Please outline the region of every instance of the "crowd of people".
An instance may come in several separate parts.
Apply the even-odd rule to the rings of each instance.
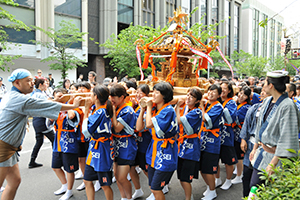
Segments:
[[[53,194],[62,195],[60,200],[67,200],[73,196],[72,190],[77,170],[76,177],[83,177],[83,182],[76,190],[85,190],[88,199],[94,199],[96,191],[102,188],[107,199],[112,200],[114,192],[119,192],[122,200],[136,199],[144,195],[139,179],[137,171],[141,169],[147,177],[151,194],[146,200],[164,200],[168,185],[175,171],[185,194],[185,200],[194,200],[191,182],[199,178],[200,173],[207,186],[202,199],[209,200],[217,197],[216,188],[220,186],[221,190],[229,190],[233,184],[243,184],[243,197],[248,196],[251,187],[265,183],[259,177],[262,169],[272,174],[275,166],[281,166],[280,158],[297,156],[286,149],[299,150],[300,111],[300,84],[297,78],[291,79],[285,71],[268,72],[265,78],[250,77],[240,81],[236,76],[231,80],[224,76],[220,79],[209,78],[210,85],[204,93],[196,86],[189,88],[185,97],[174,96],[173,87],[169,82],[159,82],[153,86],[153,91],[145,84],[138,85],[135,79],[124,78],[118,84],[117,79],[106,78],[101,85],[96,82],[96,72],[90,72],[88,76],[89,81],[83,81],[83,76],[79,76],[76,84],[67,79],[63,80],[63,87],[49,90],[54,83],[54,79],[47,79],[36,75],[33,85],[33,78],[27,70],[20,69],[13,72],[9,80],[14,85],[10,92],[3,96],[0,106],[0,152],[9,149],[10,154],[6,153],[4,158],[0,153],[0,185],[6,178],[7,184],[2,195],[2,199],[13,199],[20,182],[17,153],[20,149],[23,139],[28,116],[33,116],[33,124],[36,135],[36,143],[33,149],[28,167],[33,168],[43,166],[35,161],[45,136],[53,144],[52,167],[62,186]],[[225,164],[226,180],[222,183],[220,176],[220,164]],[[119,191],[112,191],[111,184],[116,181]],[[132,195],[131,178],[135,191]],[[79,93],[86,97],[74,97]],[[237,175],[232,179],[235,167]],[[17,127],[8,120],[18,123]],[[9,107],[17,101],[17,106]],[[84,100],[84,105],[79,104]]]

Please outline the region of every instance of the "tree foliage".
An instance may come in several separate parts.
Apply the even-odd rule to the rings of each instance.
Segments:
[[[154,36],[158,37],[161,33],[161,32],[166,30],[166,28],[162,29],[160,27],[156,28],[146,26],[142,26],[138,25],[134,26],[132,24],[127,28],[122,30],[118,36],[114,34],[102,44],[100,46],[107,48],[109,51],[107,55],[103,58],[110,58],[110,64],[116,72],[118,72],[121,76],[126,74],[130,77],[136,77],[140,75],[136,53],[136,47],[134,44],[134,42],[142,37],[146,44],[152,41]],[[149,67],[148,69],[143,69],[144,73],[148,74],[152,71]],[[156,65],[163,59],[158,59],[154,58],[154,64]],[[143,62],[144,53],[145,52],[141,51],[141,58]]]
[[[33,43],[42,45],[50,50],[54,50],[54,53],[45,59],[41,60],[41,62],[53,62],[49,65],[52,70],[61,70],[61,77],[63,81],[68,75],[66,71],[74,69],[78,67],[85,67],[84,61],[75,56],[74,53],[68,50],[73,44],[84,41],[83,36],[88,33],[82,32],[70,21],[63,21],[58,25],[60,25],[60,29],[56,31],[52,28],[47,28],[50,30],[45,30],[39,27],[33,27],[38,30],[39,30],[48,36],[51,40],[51,42],[38,41],[32,40]]]
[[[275,61],[270,63],[270,64],[274,70],[280,70],[284,69],[289,72],[289,75],[296,75],[297,72],[291,64],[298,68],[300,67],[300,60],[293,60],[285,61],[284,57],[282,56],[278,56],[273,60]],[[286,57],[290,59],[290,55],[289,55]]]
[[[282,163],[282,167],[278,167],[273,169],[274,173],[270,175],[264,169],[261,174],[260,178],[266,182],[259,187],[257,193],[257,197],[254,198],[256,199],[300,199],[300,151],[296,152],[296,151],[292,149],[287,149],[296,155],[296,157],[290,158],[280,158]]]
[[[17,6],[19,5],[12,0],[0,0],[0,19],[3,20],[7,20],[11,22],[11,24],[4,27],[14,29],[18,31],[20,31],[20,29],[24,29],[28,31],[31,29],[23,23],[23,22],[14,18],[16,17],[5,10],[1,7],[1,4],[5,4],[11,6]],[[18,58],[22,56],[20,55],[16,55],[12,56],[8,55],[4,55],[0,54],[0,70],[4,71],[7,69],[9,72],[9,68],[6,66],[9,64],[15,64],[11,61]],[[8,36],[5,30],[4,31],[2,26],[0,26],[0,45],[2,49],[2,51],[9,50],[8,44],[7,39],[8,41]]]
[[[219,76],[217,72],[218,71],[219,71],[223,68],[228,68],[228,65],[227,65],[218,51],[212,51],[210,54],[210,55],[214,62],[214,65],[210,67],[213,69],[211,69],[212,73],[211,71],[210,76],[211,78],[212,76],[218,78]],[[230,58],[227,56],[224,57],[230,62]]]
[[[243,50],[240,50],[240,52],[234,51],[234,52],[231,57],[232,60],[234,60],[234,67],[236,68],[236,72],[241,75],[245,74],[245,75],[249,76],[253,76],[262,77],[266,75],[266,72],[271,70],[271,68],[268,64],[268,59],[263,57],[257,57],[252,55],[252,54],[244,52]]]

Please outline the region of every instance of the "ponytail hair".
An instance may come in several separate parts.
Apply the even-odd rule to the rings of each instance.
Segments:
[[[111,101],[108,99],[107,102],[107,106],[106,107],[107,113],[110,119],[111,118],[113,117],[113,109]]]
[[[150,91],[150,89],[148,85],[146,84],[143,84],[139,85],[138,89],[140,89],[147,97],[149,95]]]
[[[267,82],[268,84],[272,83],[275,89],[276,90],[280,93],[284,93],[286,90],[286,84],[290,82],[290,77],[288,76],[282,76],[284,77],[275,78],[271,77],[267,77]]]
[[[43,79],[35,79],[34,84],[35,84],[35,88],[38,89],[40,84],[42,84],[43,85],[45,81],[45,79],[41,78]]]
[[[129,97],[129,95],[126,90],[124,86],[120,84],[113,84],[110,88],[110,95],[113,96],[117,96],[119,97],[124,96],[124,100],[128,95]]]
[[[108,114],[111,119],[113,115],[113,111],[111,101],[110,102],[109,97],[110,93],[108,88],[103,85],[98,85],[93,88],[93,92],[97,97],[97,98],[99,101],[101,105],[105,105],[105,103],[107,104],[106,109]]]

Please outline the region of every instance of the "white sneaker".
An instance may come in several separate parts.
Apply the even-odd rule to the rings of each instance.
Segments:
[[[164,186],[162,190],[163,194],[165,194],[169,192],[168,185],[168,184]]]
[[[233,172],[233,174],[237,175],[235,174],[237,174],[237,169],[236,164]]]
[[[0,189],[0,193],[4,191],[5,187],[2,186]]]
[[[114,176],[112,179],[112,183],[115,183],[116,182],[116,178]]]
[[[94,185],[94,188],[95,192],[99,191],[101,188],[99,181],[97,180]]]
[[[75,180],[82,179],[83,178],[83,174],[81,170],[80,168],[75,176]]]
[[[153,193],[151,193],[149,197],[146,198],[146,200],[155,200],[155,197]]]
[[[67,190],[67,184],[63,184],[61,187],[61,188],[54,192],[55,195],[60,195],[66,192]]]
[[[207,184],[207,188],[203,194],[203,196],[206,196],[210,191],[209,186]]]
[[[226,179],[226,180],[222,186],[220,188],[224,190],[228,190],[232,185],[231,179]]]
[[[137,189],[139,190],[135,190],[134,194],[132,195],[132,199],[135,199],[143,196],[144,195],[144,191],[143,193],[142,189]]]
[[[66,200],[70,199],[73,195],[72,190],[67,190],[67,192],[58,200]]]
[[[131,181],[131,177],[129,173],[128,172],[127,177],[128,181]]]
[[[209,192],[205,197],[201,198],[201,200],[212,200],[216,198],[217,197],[216,190],[213,190]]]
[[[78,191],[84,190],[85,188],[85,183],[84,182],[76,188]]]
[[[222,183],[222,182],[221,178],[215,178],[215,188],[219,187]]]
[[[232,185],[233,184],[237,184],[242,183],[242,176],[236,176],[235,178],[231,180]]]
[[[140,174],[142,170],[140,167],[138,167],[137,165],[135,169],[138,174]]]

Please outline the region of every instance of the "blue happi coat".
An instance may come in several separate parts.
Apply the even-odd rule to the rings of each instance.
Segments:
[[[234,136],[235,136],[232,125],[235,122],[237,110],[237,106],[234,100],[233,101],[231,97],[230,99],[227,99],[223,104],[224,109],[224,113],[222,122],[223,122],[220,133],[221,141],[221,145],[230,146],[234,146]]]
[[[117,120],[117,121],[121,123],[124,127],[119,133],[115,133],[114,129],[112,129],[113,133],[114,145],[115,157],[116,157],[127,160],[135,160],[137,151],[137,144],[134,137],[134,133],[136,121],[136,116],[133,108],[126,103],[123,106],[118,109],[116,114]]]
[[[239,135],[240,135],[240,132],[242,128],[242,126],[244,122],[246,114],[248,110],[248,109],[252,106],[246,103],[248,102],[244,102],[240,104],[239,104],[237,108],[237,112],[236,119],[234,127],[235,139],[235,141],[240,142],[241,142],[241,139]]]
[[[212,104],[207,103],[205,107],[205,113],[204,118],[205,116],[206,121],[201,128],[201,136],[200,140],[201,146],[201,151],[203,151],[211,153],[218,154],[220,153],[220,149],[221,141],[219,136],[221,124],[222,124],[223,108],[221,104],[217,101]]]
[[[155,127],[151,129],[152,139],[148,147],[146,155],[146,162],[153,168],[157,170],[169,172],[175,171],[177,169],[178,153],[178,147],[174,138],[174,137],[178,132],[178,123],[177,123],[175,110],[173,108],[170,104],[166,104],[158,111],[155,110],[152,118],[152,122]]]
[[[61,111],[58,118],[55,122],[54,126],[56,131],[55,138],[53,146],[53,152],[73,153],[77,154],[78,152],[78,147],[77,136],[78,138],[76,127],[79,123],[80,119],[79,115],[77,111],[73,110],[76,116],[73,120],[69,119],[67,111]]]
[[[101,106],[96,110],[94,112],[87,120],[83,125],[82,129],[83,133],[87,131],[91,136],[91,139],[89,143],[89,147],[86,162],[86,164],[92,166],[96,172],[106,172],[112,170],[113,157],[112,150],[113,150],[110,139],[111,135],[111,130],[112,124],[111,120],[108,115],[106,109],[106,105]]]
[[[184,106],[183,112],[180,118],[180,119],[182,123],[183,131],[181,128],[180,136],[178,140],[179,144],[179,151],[178,155],[180,158],[198,161],[200,160],[200,140],[198,136],[198,134],[200,130],[202,122],[202,112],[200,108],[195,108],[189,111],[189,110],[188,106]]]
[[[146,153],[146,152],[148,148],[149,143],[151,142],[152,136],[149,130],[147,129],[145,129],[138,133],[137,143],[138,141],[138,151],[142,153]],[[140,107],[137,107],[135,111],[136,115],[137,119],[139,115],[141,110]]]

